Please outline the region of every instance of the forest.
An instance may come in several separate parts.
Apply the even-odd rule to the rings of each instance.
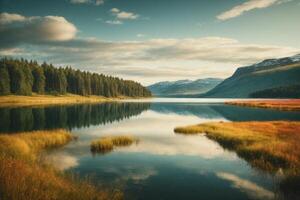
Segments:
[[[140,84],[130,80],[125,80],[115,77],[84,71],[77,70],[70,67],[55,67],[51,64],[45,62],[41,65],[36,61],[22,59],[4,58],[0,58],[0,95],[7,95],[11,94],[18,95],[32,95],[32,93],[41,94],[50,94],[57,95],[69,93],[81,95],[85,96],[92,95],[111,97],[125,96],[132,97],[146,97],[151,96],[151,92]]]

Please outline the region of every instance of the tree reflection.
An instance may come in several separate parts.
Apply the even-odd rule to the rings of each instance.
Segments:
[[[122,120],[139,114],[143,111],[149,109],[150,104],[146,103],[106,103],[102,104],[89,104],[66,106],[42,107],[34,108],[30,107],[18,108],[0,108],[0,132],[4,133],[15,132],[49,129],[64,128],[69,129],[87,127],[94,125],[104,124]]]

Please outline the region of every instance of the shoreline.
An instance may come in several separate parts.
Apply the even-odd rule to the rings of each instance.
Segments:
[[[254,100],[248,101],[250,100],[232,101],[228,101],[223,104],[238,106],[247,107],[261,108],[272,109],[288,111],[300,111],[300,99],[281,99],[271,100],[267,99],[269,100]]]
[[[38,106],[42,106],[63,105],[67,105],[78,104],[91,103],[89,104],[97,103],[101,103],[118,101],[126,99],[144,98],[146,97],[124,97],[126,96],[114,97],[92,96],[82,96],[73,94],[57,95],[59,96],[49,95],[42,95],[34,94],[31,96],[22,96],[14,95],[0,96],[0,108],[3,107],[17,107]]]
[[[83,196],[84,199],[103,200],[108,200],[110,199],[119,200],[123,199],[123,193],[110,191],[93,184],[89,179],[81,179],[71,174],[63,172],[41,159],[41,153],[47,149],[58,148],[63,146],[76,139],[69,131],[62,129],[55,129],[57,130],[24,132],[13,134],[0,134],[0,148],[1,152],[0,157],[0,191],[2,199],[43,199],[47,200],[54,199],[62,200],[66,199],[81,200]]]
[[[288,174],[295,174],[300,177],[300,159],[299,142],[300,136],[299,132],[300,128],[300,122],[294,121],[264,121],[228,122],[210,122],[187,126],[177,127],[174,130],[175,133],[189,135],[205,133],[208,138],[219,143],[223,148],[235,151],[237,155],[249,162],[253,166],[260,169],[271,172],[276,172],[281,169]]]

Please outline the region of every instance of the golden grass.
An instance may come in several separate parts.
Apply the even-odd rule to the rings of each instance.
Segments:
[[[220,143],[224,147],[236,151],[238,155],[247,160],[254,166],[269,171],[275,171],[280,168],[285,169],[287,173],[300,174],[300,122],[280,121],[273,121],[263,122],[254,121],[250,122],[217,122],[207,123],[191,126],[174,128],[175,133],[191,134],[202,133],[206,133],[208,137]]]
[[[0,96],[0,107],[18,107],[31,106],[60,105],[73,104],[94,103],[98,103],[115,101],[127,99],[137,99],[152,98],[150,97],[129,97],[125,96],[113,97],[107,98],[109,97],[90,95],[92,96],[84,96],[72,94],[58,95],[42,95],[34,94],[31,96],[24,96],[14,95]]]
[[[69,175],[66,175],[61,172],[59,172],[50,166],[39,162],[38,156],[39,152],[46,148],[51,148],[64,145],[65,144],[74,138],[68,131],[62,130],[55,130],[53,131],[38,131],[31,133],[25,133],[5,135],[0,135],[0,200],[7,200],[61,200],[69,199],[76,200],[97,200],[122,199],[122,193],[118,192],[112,194],[104,190],[100,190],[95,186],[91,184],[87,181],[83,181]]]
[[[59,129],[60,130],[48,131],[36,131],[28,133],[8,134],[0,134],[0,156],[9,156],[14,158],[18,158],[35,159],[40,151],[46,148],[61,146],[75,138],[69,132],[65,130]]]
[[[290,99],[284,100],[286,99],[283,99],[279,100],[263,100],[245,101],[233,101],[225,102],[225,104],[240,106],[245,106],[262,108],[266,108],[282,110],[295,111],[299,111],[300,109],[300,99]]]
[[[111,136],[103,137],[99,139],[92,141],[90,146],[92,152],[96,152],[103,153],[111,151],[117,146],[128,146],[139,141],[138,140],[136,137],[127,135],[122,135],[120,136]]]
[[[31,96],[22,96],[12,95],[4,96],[0,96],[0,107],[5,107],[12,106],[16,107],[23,106],[30,106],[51,105],[58,105],[71,104],[92,103],[98,103],[102,102],[118,100],[120,98],[110,98],[99,96],[83,96],[71,94],[61,95],[57,96],[51,95],[40,95],[34,94]]]

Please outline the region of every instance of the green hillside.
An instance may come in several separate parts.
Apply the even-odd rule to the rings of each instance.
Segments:
[[[294,63],[283,64],[276,62],[276,65],[267,65],[268,60],[263,62],[252,66],[240,68],[229,78],[225,80],[213,89],[206,93],[203,97],[229,98],[248,98],[251,94],[255,92],[273,88],[280,87],[289,86],[299,84],[300,80],[300,62],[298,61]]]

